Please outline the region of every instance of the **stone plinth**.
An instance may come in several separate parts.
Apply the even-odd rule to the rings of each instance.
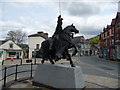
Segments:
[[[37,67],[37,69],[34,76],[34,82],[42,84],[48,86],[55,88],[84,88],[85,86],[84,80],[83,79],[82,72],[80,66],[72,67],[58,64],[54,65],[48,64],[39,64]]]

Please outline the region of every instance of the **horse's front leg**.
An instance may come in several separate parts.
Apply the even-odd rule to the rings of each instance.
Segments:
[[[73,46],[75,50],[72,55],[72,56],[76,55],[78,51],[76,47],[73,45]]]
[[[70,62],[71,67],[75,67],[75,65],[74,65],[70,55],[71,54],[67,53],[68,55],[68,59]]]

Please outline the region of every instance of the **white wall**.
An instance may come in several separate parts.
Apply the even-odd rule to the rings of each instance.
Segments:
[[[85,51],[89,52],[88,53],[89,56],[90,54],[90,44],[81,44],[81,51],[82,49],[81,53],[82,55],[85,54]],[[83,54],[83,52],[84,52],[84,53]]]
[[[32,57],[32,50],[33,52],[36,48],[36,44],[39,44],[41,48],[41,44],[45,39],[41,37],[29,37],[29,59],[33,58]]]

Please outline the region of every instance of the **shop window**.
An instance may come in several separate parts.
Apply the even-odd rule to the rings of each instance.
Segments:
[[[16,53],[17,52],[9,52],[9,57],[15,57]]]

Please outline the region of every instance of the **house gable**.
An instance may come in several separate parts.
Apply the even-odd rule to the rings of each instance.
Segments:
[[[12,49],[17,50],[22,50],[20,47],[11,40],[9,40],[4,43],[0,45],[0,49],[11,49],[10,46],[11,43],[13,47],[12,48]]]

